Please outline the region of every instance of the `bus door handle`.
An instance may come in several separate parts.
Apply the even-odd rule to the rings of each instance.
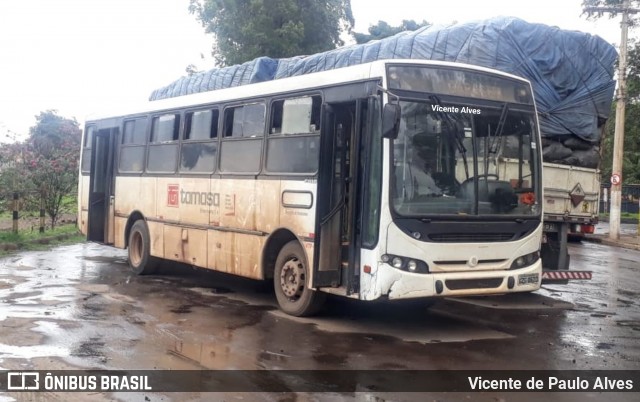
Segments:
[[[114,205],[115,198],[116,197],[112,195],[112,196],[109,197],[109,205],[112,205],[110,206]]]

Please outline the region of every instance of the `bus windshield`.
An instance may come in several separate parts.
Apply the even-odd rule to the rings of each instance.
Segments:
[[[433,215],[528,217],[539,216],[540,210],[538,151],[534,108],[508,103],[478,103],[469,98],[464,102],[443,103],[434,95],[429,100],[413,101],[404,100],[400,102],[402,110],[399,134],[394,143],[391,183],[392,205],[397,214],[407,217],[428,217]]]

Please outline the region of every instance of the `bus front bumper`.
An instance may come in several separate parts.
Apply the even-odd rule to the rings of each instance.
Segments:
[[[386,294],[389,299],[402,299],[426,297],[485,295],[535,291],[540,288],[542,276],[542,268],[541,259],[531,265],[517,270],[484,271],[476,272],[460,272],[420,274],[401,271],[385,264],[379,266],[377,282],[380,286],[379,290],[382,295]]]

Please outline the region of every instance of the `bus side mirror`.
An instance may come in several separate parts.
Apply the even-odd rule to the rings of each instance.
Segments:
[[[383,138],[396,139],[398,135],[400,123],[401,109],[399,104],[392,103],[388,103],[384,105],[382,120],[382,134]]]

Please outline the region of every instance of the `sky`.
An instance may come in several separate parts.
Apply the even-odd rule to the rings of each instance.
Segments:
[[[39,112],[54,109],[63,117],[76,118],[81,125],[87,115],[146,101],[153,89],[164,86],[185,74],[185,68],[192,63],[203,71],[214,67],[210,53],[213,39],[188,11],[189,0],[1,0],[0,8],[0,142],[25,139]],[[396,26],[404,19],[425,20],[436,25],[478,20],[498,16],[516,16],[525,20],[598,35],[616,46],[620,41],[619,16],[615,19],[604,18],[594,22],[581,17],[581,0],[537,0],[533,1],[477,0],[351,0],[356,32],[366,32],[368,27],[381,19]]]

